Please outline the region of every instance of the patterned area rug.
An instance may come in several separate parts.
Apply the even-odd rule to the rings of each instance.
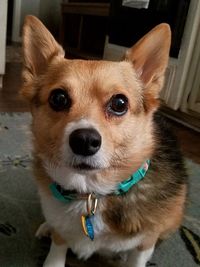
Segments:
[[[30,146],[31,135],[29,129],[31,118],[30,114],[26,113],[0,113],[0,267],[32,267],[41,266],[49,247],[49,239],[38,240],[33,236],[43,219],[41,212],[35,184],[32,176],[31,163],[31,144]],[[187,212],[182,226],[179,231],[168,240],[163,242],[156,250],[152,259],[147,266],[168,267],[194,267],[200,265],[200,199],[199,195],[200,189],[200,166],[187,159],[186,162],[190,178],[190,193]],[[77,266],[81,267],[90,266],[117,266],[113,261],[109,263],[97,256],[92,257],[88,262],[79,262],[72,253],[69,253],[67,266]]]

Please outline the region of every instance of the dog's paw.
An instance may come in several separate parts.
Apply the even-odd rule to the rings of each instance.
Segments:
[[[43,237],[50,237],[51,235],[51,227],[47,224],[49,223],[45,222],[41,224],[36,232],[35,236],[39,239],[41,239]]]
[[[67,248],[68,248],[66,244],[61,245],[57,245],[52,241],[50,249],[46,259],[44,263],[43,267],[65,267],[66,258]]]

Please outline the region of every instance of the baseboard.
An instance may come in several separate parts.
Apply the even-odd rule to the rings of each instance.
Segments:
[[[196,116],[194,115],[196,114],[190,114],[184,113],[178,110],[179,111],[175,111],[165,106],[162,106],[161,109],[161,113],[162,111],[163,115],[185,126],[198,132],[200,132],[200,117]]]

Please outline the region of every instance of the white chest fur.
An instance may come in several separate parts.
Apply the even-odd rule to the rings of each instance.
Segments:
[[[126,238],[120,238],[112,233],[107,225],[103,221],[101,214],[97,211],[95,215],[92,220],[93,225],[95,234],[95,238],[93,242],[84,234],[81,223],[81,215],[86,213],[85,201],[76,201],[69,204],[65,204],[60,202],[52,197],[48,197],[42,192],[40,192],[41,200],[43,211],[47,221],[66,241],[69,247],[76,253],[79,258],[88,259],[93,253],[97,252],[100,253],[105,251],[109,251],[115,253],[132,249],[139,245],[143,239],[143,235],[138,235],[134,237]]]

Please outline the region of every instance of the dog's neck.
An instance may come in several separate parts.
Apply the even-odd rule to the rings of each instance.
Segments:
[[[64,188],[56,182],[54,182],[50,184],[50,188],[51,192],[55,198],[62,202],[69,203],[73,201],[79,200],[86,199],[92,194],[97,198],[105,197],[106,195],[95,192],[81,193],[76,190],[72,190]],[[145,177],[146,174],[148,170],[150,164],[150,160],[146,160],[142,166],[127,179],[117,184],[117,185],[113,193],[107,195],[122,195],[126,193],[136,184]]]

